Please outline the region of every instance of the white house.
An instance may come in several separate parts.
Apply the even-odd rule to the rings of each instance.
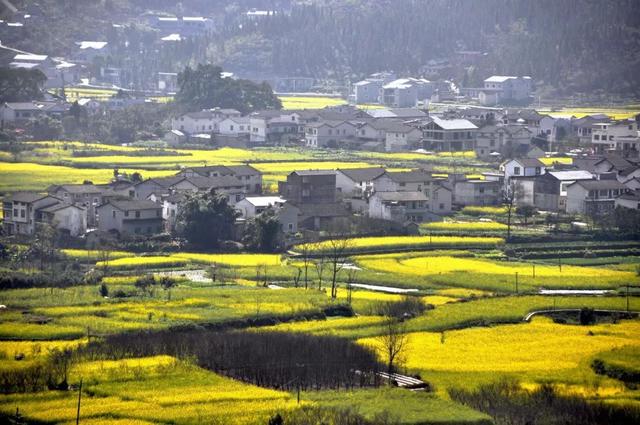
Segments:
[[[621,151],[629,151],[633,150],[638,151],[640,147],[640,139],[638,131],[638,123],[634,120],[629,119],[620,121],[596,123],[593,124],[591,143],[596,153],[605,153],[610,150]]]
[[[579,180],[567,186],[567,212],[571,214],[596,215],[601,214],[609,214],[615,207],[615,202],[618,197],[629,192],[629,190],[626,186],[614,179],[603,179],[601,180]]]
[[[401,192],[375,192],[369,199],[369,217],[390,220],[402,223],[407,221],[418,222],[425,221],[426,218],[431,216],[428,204],[428,199],[423,192],[417,191],[405,191]]]
[[[400,108],[405,107],[413,107],[417,105],[418,101],[430,99],[432,92],[432,85],[430,81],[425,79],[407,78],[402,78],[389,82],[383,86],[380,93],[380,97],[383,104],[388,106]]]
[[[242,116],[239,111],[233,109],[213,108],[215,109],[204,110],[197,112],[188,113],[172,119],[171,125],[173,130],[178,130],[184,133],[189,134],[207,133],[218,132],[218,124],[226,118],[233,118]]]
[[[247,219],[255,217],[263,212],[269,207],[273,208],[281,226],[281,231],[288,233],[296,233],[298,230],[298,222],[300,211],[297,207],[287,202],[284,198],[277,196],[261,196],[257,197],[247,197],[237,203],[235,207],[241,214],[243,218]]]
[[[247,117],[229,117],[231,118],[226,118],[218,123],[218,133],[222,135],[236,136],[250,133],[250,119]]]
[[[309,123],[305,125],[305,141],[307,146],[312,147],[338,147],[339,142],[344,139],[351,138],[355,138],[357,131],[356,125],[348,121],[341,121],[325,120],[323,121]]]
[[[425,149],[430,149],[442,151],[451,151],[472,150],[474,149],[476,134],[478,127],[471,122],[465,119],[445,119],[438,117],[433,117],[431,122],[427,123],[424,127],[423,135],[424,145]]]
[[[530,146],[533,133],[526,126],[518,125],[498,125],[491,124],[481,127],[476,134],[476,142],[475,151],[478,158],[487,159],[491,158],[497,153],[507,156],[516,151],[521,146]]]
[[[636,191],[624,194],[615,199],[615,207],[622,207],[631,209],[640,210],[640,192]]]
[[[509,186],[511,177],[535,177],[544,174],[546,170],[546,166],[539,159],[533,158],[518,158],[505,161],[500,167],[504,174],[504,184]]]
[[[87,229],[87,210],[79,206],[61,202],[47,207],[39,209],[40,220],[51,225],[58,230],[64,230],[70,235],[75,237],[83,235]]]
[[[300,113],[289,111],[267,110],[255,112],[249,115],[250,135],[250,142],[255,143],[264,143],[275,137],[280,137],[283,133],[287,133],[292,136],[296,136],[300,131]]]
[[[519,77],[515,76],[499,76],[495,75],[484,80],[484,89],[480,91],[479,96],[480,103],[485,106],[490,106],[501,103],[508,102],[520,102],[528,100],[531,96],[532,84],[532,79],[528,76]]]
[[[368,168],[338,169],[336,172],[336,187],[339,193],[345,196],[360,196],[373,191],[373,183],[374,179],[385,173],[385,169],[381,167],[370,167]]]

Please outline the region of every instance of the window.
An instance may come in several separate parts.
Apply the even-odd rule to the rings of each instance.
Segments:
[[[138,227],[137,226],[134,230],[135,235],[136,234],[140,234],[141,233],[141,229]]]
[[[160,217],[161,216],[161,212],[160,210],[156,210],[156,217]]]
[[[25,216],[25,210],[21,210],[21,217],[24,218],[25,218],[26,214]]]
[[[171,211],[171,216],[174,217],[176,216],[176,211],[177,210],[173,209]]]
[[[535,174],[537,175],[541,174],[541,168],[539,167],[535,167]]]
[[[125,217],[129,217],[129,211],[125,211],[124,214]]]
[[[13,215],[14,217],[18,217],[19,216],[19,212],[18,209],[14,209],[13,211]]]
[[[520,167],[514,167],[514,175],[520,175]]]
[[[242,194],[236,194],[236,202],[238,202],[242,200]]]
[[[400,187],[405,187],[406,185],[406,183],[402,182],[400,183],[399,184]]]
[[[234,126],[232,125],[230,125],[230,131],[234,131]]]
[[[479,188],[479,193],[484,193],[484,188],[482,187]]]
[[[115,218],[116,218],[116,212],[114,209],[112,212],[112,217]]]
[[[442,210],[444,209],[444,204],[442,203],[439,204],[439,209]]]
[[[140,211],[136,211],[135,214],[135,218],[140,218]]]
[[[146,230],[147,230],[146,232],[147,234],[151,234],[152,232],[152,227],[148,226]]]

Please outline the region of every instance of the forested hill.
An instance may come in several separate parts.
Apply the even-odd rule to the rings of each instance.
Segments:
[[[330,72],[340,75],[345,73],[364,74],[386,69],[393,69],[399,72],[415,72],[430,59],[446,57],[456,50],[478,50],[490,53],[480,74],[525,74],[568,91],[585,91],[596,89],[640,92],[640,0],[616,0],[612,1],[584,0],[561,1],[553,0],[395,0],[373,1],[328,1],[329,7],[303,7],[294,9],[290,16],[282,16],[260,26],[257,30],[273,43],[273,63],[276,71],[317,75]]]
[[[153,31],[137,22],[146,13],[199,14],[216,18],[216,32],[183,43],[180,48],[136,47],[135,52],[124,52],[140,63],[139,68],[151,70],[165,62],[176,68],[203,62],[216,63],[239,73],[274,74],[281,76],[308,76],[353,81],[373,72],[390,69],[400,74],[417,74],[429,60],[451,57],[456,50],[474,50],[488,53],[467,75],[454,75],[463,83],[474,85],[490,74],[530,74],[539,84],[556,89],[562,95],[599,92],[640,96],[640,1],[636,0],[331,0],[185,0],[178,2],[162,0],[22,0],[23,5],[38,4],[49,24],[17,40],[20,48],[59,49],[80,39],[114,39],[110,23],[125,23],[140,33],[128,30],[127,35],[141,41],[153,39]],[[250,21],[243,14],[252,7],[279,11],[275,17]]]

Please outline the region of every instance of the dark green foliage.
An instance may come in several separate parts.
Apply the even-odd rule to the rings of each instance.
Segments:
[[[503,381],[496,383],[483,385],[475,390],[453,389],[448,391],[453,400],[484,412],[493,417],[496,425],[526,424],[531,425],[607,425],[612,424],[623,425],[640,423],[640,410],[636,407],[626,406],[622,404],[608,404],[590,401],[578,396],[567,396],[559,394],[551,385],[545,384],[532,391],[523,390],[515,381]]]
[[[152,274],[148,274],[139,278],[135,281],[134,286],[138,289],[143,293],[147,293],[156,282],[155,278]]]
[[[250,219],[246,228],[243,242],[250,250],[268,253],[274,252],[278,250],[280,243],[280,223],[274,209],[270,207],[255,217]]]
[[[584,308],[580,310],[579,319],[579,321],[581,325],[591,325],[595,323],[596,321],[596,315],[594,310],[590,308]]]
[[[105,297],[106,297],[109,295],[109,291],[107,285],[104,283],[103,282],[100,286],[99,293],[100,291],[100,296]]]
[[[180,234],[190,243],[204,249],[217,249],[220,245],[221,241],[230,239],[234,223],[238,213],[233,207],[229,205],[227,199],[222,195],[213,193],[197,193],[189,195],[180,206],[177,219],[177,228]]]
[[[59,139],[62,133],[63,129],[61,122],[59,120],[46,116],[42,116],[32,120],[29,124],[29,129],[32,136],[35,140],[52,140]]]
[[[628,369],[618,365],[610,364],[600,359],[594,359],[591,364],[591,368],[599,375],[605,375],[623,382],[630,387],[634,387],[638,384],[640,384],[640,371]]]
[[[537,214],[537,208],[531,205],[521,205],[516,208],[516,214],[517,214],[523,217],[525,225],[527,223],[528,219],[536,214]]]
[[[424,304],[420,297],[410,296],[405,296],[401,301],[381,303],[377,314],[398,319],[405,319],[418,316],[428,309],[433,309],[433,306]]]
[[[615,222],[616,225],[620,231],[637,238],[640,234],[640,211],[635,210],[623,207],[617,207],[614,212]]]
[[[221,77],[222,68],[217,66],[200,64],[194,69],[188,67],[178,75],[178,81],[179,89],[175,100],[187,110],[195,111],[217,107],[238,109],[243,114],[262,109],[278,109],[282,107],[280,100],[275,96],[271,88],[267,83],[257,84],[247,80],[237,80]]]
[[[304,406],[304,407],[288,411],[283,413],[284,417],[279,414],[275,415],[269,419],[268,425],[325,425],[329,424],[334,425],[390,425],[398,423],[392,420],[386,415],[381,415],[376,417],[372,420],[368,420],[354,410],[350,409],[329,408],[318,406]]]
[[[373,350],[349,340],[332,336],[314,336],[301,333],[270,332],[220,332],[209,330],[184,328],[150,332],[127,333],[109,336],[102,341],[97,341],[79,349],[80,353],[88,358],[117,359],[129,357],[140,357],[164,354],[174,356],[194,358],[199,366],[252,384],[288,391],[299,388],[303,390],[346,389],[378,384],[377,372],[381,366]]]
[[[12,69],[11,68],[0,68],[0,104],[6,102],[23,102],[40,99],[42,98],[43,94],[41,89],[47,79],[45,75],[39,70]]]

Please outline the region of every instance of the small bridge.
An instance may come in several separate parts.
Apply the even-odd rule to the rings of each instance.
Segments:
[[[523,319],[523,321],[528,322],[536,315],[542,315],[556,313],[571,312],[578,313],[583,309],[579,309],[553,309],[541,310],[533,311],[527,314]],[[613,310],[595,309],[593,310],[595,313],[614,314],[628,314],[636,316],[640,313],[636,311],[618,310]]]
[[[378,372],[378,376],[391,382],[395,382],[397,386],[401,388],[405,388],[414,391],[423,391],[430,387],[428,384],[421,380],[413,377],[397,374],[395,373],[389,374],[385,372]]]

